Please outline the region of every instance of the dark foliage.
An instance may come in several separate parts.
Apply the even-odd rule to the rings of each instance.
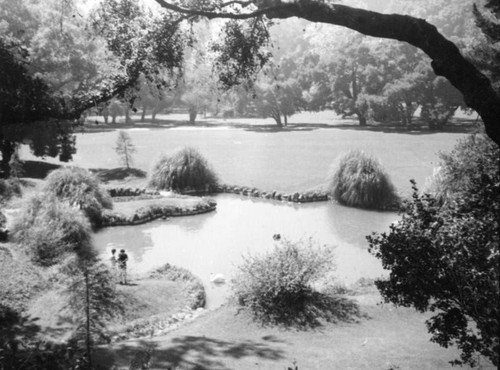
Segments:
[[[217,74],[222,86],[227,89],[243,83],[252,83],[255,79],[257,74],[265,65],[271,57],[271,53],[265,50],[269,39],[269,21],[265,21],[261,18],[256,18],[245,22],[232,20],[227,22],[224,27],[221,37],[222,42],[213,44],[211,49],[217,53],[217,55],[213,69]]]
[[[444,203],[438,201],[428,194],[420,195],[413,182],[413,199],[406,203],[402,211],[402,219],[399,223],[391,225],[390,232],[369,236],[370,252],[382,260],[383,267],[391,271],[389,280],[377,280],[376,284],[385,300],[403,306],[412,306],[421,311],[438,312],[426,322],[433,341],[445,347],[454,344],[461,350],[461,358],[453,363],[475,364],[475,355],[479,353],[487,357],[495,364],[499,364],[499,339],[500,289],[499,285],[500,247],[500,150],[491,140],[478,136],[462,141],[451,154],[442,155],[446,177],[460,181],[461,186],[449,192]]]
[[[65,109],[63,100],[52,95],[48,86],[43,80],[30,74],[28,70],[29,60],[29,54],[26,48],[7,38],[0,37],[0,149],[2,153],[2,159],[0,173],[3,177],[8,177],[10,170],[9,161],[15,149],[15,143],[28,139],[33,153],[38,156],[48,155],[54,157],[58,155],[62,161],[70,160],[75,151],[75,143],[72,134],[72,123],[64,120],[48,122],[51,117],[59,117]]]
[[[0,304],[0,369],[5,370],[17,370],[21,369],[30,370],[75,370],[85,368],[85,362],[81,352],[75,347],[73,342],[58,344],[47,342],[42,342],[36,337],[41,328],[36,324],[36,320],[20,313],[7,306]]]

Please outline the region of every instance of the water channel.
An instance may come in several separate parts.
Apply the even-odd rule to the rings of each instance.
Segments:
[[[397,219],[396,213],[367,211],[346,207],[330,202],[294,204],[224,194],[216,196],[217,210],[211,213],[195,216],[181,217],[155,221],[144,225],[105,228],[94,236],[95,244],[104,260],[109,258],[111,248],[125,248],[129,256],[129,270],[132,275],[149,271],[166,263],[186,268],[202,279],[207,293],[207,308],[215,308],[224,303],[230,291],[228,284],[216,286],[210,283],[210,273],[223,274],[229,281],[242,261],[242,256],[250,254],[256,255],[272,249],[275,243],[272,236],[277,233],[292,241],[310,237],[318,242],[334,248],[337,262],[336,273],[339,280],[347,284],[354,282],[362,277],[374,278],[385,274],[380,262],[368,253],[365,236],[375,231],[380,232],[386,231],[391,222]]]

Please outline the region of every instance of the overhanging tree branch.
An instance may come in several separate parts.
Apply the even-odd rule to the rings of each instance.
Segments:
[[[384,14],[337,4],[332,4],[317,0],[292,0],[286,1],[274,0],[264,1],[260,0],[252,1],[257,10],[245,13],[226,12],[180,7],[165,0],[155,0],[164,8],[174,12],[205,17],[209,19],[221,18],[242,20],[264,15],[269,18],[283,19],[293,17],[297,17],[318,23],[324,23],[346,27],[368,36],[392,39],[406,42],[424,51],[431,59],[431,65],[435,73],[446,78],[463,94],[466,104],[478,112],[484,122],[488,136],[500,146],[500,98],[493,89],[489,80],[473,65],[463,57],[456,45],[439,33],[436,27],[421,19],[409,16],[396,14]]]

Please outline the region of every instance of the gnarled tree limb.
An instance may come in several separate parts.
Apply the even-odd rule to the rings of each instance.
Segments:
[[[463,95],[467,105],[478,112],[484,123],[488,136],[500,146],[500,98],[493,89],[489,80],[475,66],[465,59],[455,44],[447,39],[432,25],[421,19],[409,16],[396,14],[384,14],[337,4],[333,4],[317,0],[283,0],[253,1],[256,7],[253,11],[236,13],[226,12],[212,12],[207,10],[182,8],[164,0],[155,0],[163,7],[171,11],[192,15],[196,15],[210,18],[247,19],[258,16],[264,15],[270,18],[283,18],[297,17],[318,23],[324,23],[346,27],[366,35],[375,37],[393,39],[406,42],[424,51],[431,59],[431,65],[436,74],[447,78]]]

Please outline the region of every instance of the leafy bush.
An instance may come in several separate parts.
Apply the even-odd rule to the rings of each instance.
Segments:
[[[107,191],[101,188],[97,179],[90,173],[84,169],[76,167],[64,167],[51,172],[47,177],[45,186],[43,192],[49,196],[54,196],[60,200],[68,203],[72,206],[76,206],[83,210],[93,226],[100,226],[103,208],[112,209],[112,201]]]
[[[452,187],[447,185],[445,202],[440,202],[428,194],[420,195],[414,183],[413,199],[404,204],[401,221],[390,226],[390,232],[368,237],[371,252],[382,261],[383,267],[391,271],[390,279],[377,281],[377,286],[385,300],[403,306],[412,306],[423,312],[428,310],[439,313],[427,320],[427,327],[432,336],[431,340],[445,347],[455,344],[461,351],[460,359],[453,362],[475,365],[475,355],[479,353],[487,357],[498,367],[499,361],[500,273],[498,268],[500,261],[500,149],[487,137],[475,136],[460,142],[451,154],[442,154],[443,184],[451,184],[456,180],[460,186]]]
[[[153,169],[149,185],[158,189],[165,189],[177,191],[182,191],[187,189],[200,190],[204,190],[208,187],[212,187],[216,185],[218,181],[217,176],[209,166],[206,160],[197,150],[187,147],[176,152],[170,156],[163,156]]]
[[[440,152],[441,165],[435,169],[431,178],[427,180],[422,192],[430,194],[434,198],[442,204],[454,198],[470,191],[471,186],[475,178],[480,176],[482,169],[493,174],[495,170],[494,167],[496,163],[493,157],[496,155],[496,146],[492,141],[481,135],[472,135],[460,141],[454,149],[449,153]]]
[[[6,180],[4,179],[0,179],[0,203],[8,200],[12,198],[13,196],[21,194],[21,190],[19,182],[19,180],[15,179],[10,179]]]
[[[429,194],[441,204],[443,204],[448,197],[448,194],[450,190],[448,185],[451,184],[447,183],[443,168],[442,166],[434,168],[432,176],[428,177],[425,182],[424,187],[422,190],[422,194]]]
[[[245,257],[238,274],[232,282],[232,290],[240,305],[248,308],[254,317],[266,323],[280,323],[288,325],[309,326],[317,325],[320,318],[329,320],[345,314],[347,306],[343,300],[330,296],[322,294],[315,290],[315,284],[327,281],[334,269],[333,253],[331,249],[326,246],[319,246],[311,239],[294,243],[282,238],[279,245],[275,246],[272,251],[262,256],[251,256]]]
[[[330,191],[334,198],[342,204],[350,206],[372,209],[383,209],[394,208],[398,201],[398,197],[395,192],[394,186],[378,161],[359,150],[355,150],[349,152],[340,159],[338,168],[332,177]]]
[[[81,211],[65,203],[60,202],[56,198],[48,199],[43,193],[28,200],[23,208],[20,216],[15,221],[13,228],[14,240],[24,247],[33,262],[43,266],[48,266],[57,263],[69,253],[74,252],[81,256],[92,255],[90,229],[90,224]]]

